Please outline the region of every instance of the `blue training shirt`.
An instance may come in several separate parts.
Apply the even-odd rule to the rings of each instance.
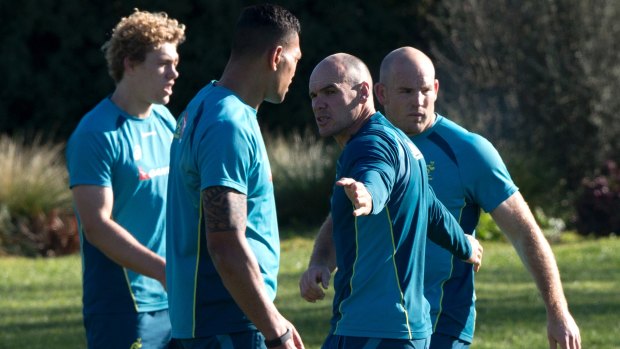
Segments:
[[[228,292],[214,266],[207,249],[202,203],[202,190],[212,186],[223,186],[235,189],[247,196],[247,219],[246,238],[259,264],[268,295],[274,300],[276,292],[280,248],[276,212],[270,166],[258,123],[255,109],[246,104],[230,90],[211,82],[196,95],[179,118],[171,150],[171,166],[167,213],[168,241],[167,279],[169,295],[173,338],[196,338],[255,329]]]
[[[159,255],[165,257],[166,244],[165,237],[165,208],[169,166],[169,151],[175,120],[164,105],[153,105],[151,115],[143,119],[131,116],[116,106],[109,98],[105,98],[97,106],[84,116],[69,139],[66,153],[70,186],[87,185],[111,187],[114,198],[112,218],[130,233],[142,244]],[[144,312],[168,309],[167,294],[159,281],[122,267],[107,257],[85,239],[83,229],[80,223],[80,237],[83,268],[83,310],[85,314],[96,313],[115,313],[133,311]]]
[[[411,137],[426,159],[429,181],[439,199],[459,222],[465,233],[475,235],[481,208],[486,212],[492,211],[518,190],[511,178],[504,163],[495,148],[484,138],[465,129],[437,113],[437,118],[433,126],[421,134]],[[426,253],[425,294],[431,305],[431,316],[435,332],[453,336],[470,343],[473,339],[475,324],[475,304],[473,266],[455,258],[447,251],[429,240]]]
[[[355,218],[352,214],[353,207],[342,187],[334,186],[331,204],[331,211],[333,222],[333,235],[336,252],[338,270],[334,278],[335,297],[333,306],[332,331],[336,335],[381,338],[416,339],[427,338],[431,333],[429,306],[423,295],[424,255],[427,233],[442,246],[451,246],[460,258],[468,259],[472,250],[457,222],[437,199],[428,185],[425,161],[417,148],[401,131],[397,129],[380,113],[376,113],[347,143],[337,163],[337,178],[349,177],[364,183],[373,198],[373,210],[370,215]]]

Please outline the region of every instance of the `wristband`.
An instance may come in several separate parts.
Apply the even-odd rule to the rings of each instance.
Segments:
[[[267,348],[274,348],[282,345],[292,337],[291,330],[287,328],[287,331],[281,336],[275,339],[269,340],[265,339],[265,341],[264,342]]]

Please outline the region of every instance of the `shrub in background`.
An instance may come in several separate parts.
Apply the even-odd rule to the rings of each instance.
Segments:
[[[542,208],[536,207],[533,211],[534,216],[537,222],[542,230],[544,235],[549,242],[559,242],[561,239],[561,234],[567,229],[565,221],[562,218],[549,216],[544,212]]]
[[[620,232],[620,169],[615,161],[608,160],[597,172],[593,177],[588,177],[583,179],[581,185],[581,189],[575,203],[576,213],[576,227],[579,234],[584,235],[594,234],[596,236],[607,236]]]
[[[38,255],[49,256],[66,254],[75,252],[79,246],[76,221],[71,212],[71,194],[67,184],[67,175],[63,154],[64,144],[43,143],[40,137],[36,137],[33,143],[29,144],[0,134],[0,254]]]
[[[335,176],[335,165],[339,150],[335,143],[317,138],[312,132],[307,130],[302,133],[296,131],[286,135],[279,133],[265,134],[265,141],[271,165],[279,223],[286,228],[305,226],[316,226],[320,225],[329,212],[331,192]]]
[[[482,212],[480,216],[479,222],[476,228],[476,238],[483,241],[496,241],[505,240],[504,234],[502,232],[496,224],[490,214]]]
[[[546,239],[550,242],[559,242],[561,238],[561,234],[566,230],[566,223],[560,218],[548,216],[541,207],[535,207],[532,212],[536,221],[543,232]],[[480,217],[478,225],[476,228],[476,236],[479,240],[490,241],[507,241],[505,236],[499,227],[498,227],[490,214],[483,212]]]

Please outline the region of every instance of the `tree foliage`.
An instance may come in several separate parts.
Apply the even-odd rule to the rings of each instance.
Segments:
[[[620,149],[618,139],[620,128],[616,112],[620,106],[620,100],[612,93],[620,87],[620,52],[618,48],[620,3],[612,0],[601,1],[595,6],[584,0],[499,1],[456,0],[443,2],[435,8],[435,15],[432,19],[435,36],[441,40],[432,40],[432,50],[442,79],[443,97],[441,106],[451,116],[487,136],[499,147],[522,190],[538,205],[557,208],[560,201],[579,186],[581,179],[605,159],[615,157]]]
[[[212,1],[190,0],[169,1],[157,0],[87,2],[76,0],[27,0],[12,2],[1,0],[0,5],[0,47],[3,53],[0,57],[0,66],[4,67],[5,88],[0,91],[0,129],[10,134],[17,133],[36,134],[39,129],[57,140],[65,140],[83,115],[101,99],[113,91],[113,80],[108,76],[104,58],[100,48],[109,37],[111,30],[121,17],[129,15],[134,8],[151,11],[164,11],[186,25],[187,40],[179,48],[181,60],[179,67],[180,77],[177,81],[169,107],[174,115],[178,115],[197,91],[211,80],[218,79],[228,59],[230,43],[235,23],[242,7],[262,1],[218,0]],[[264,104],[259,112],[261,123],[270,129],[315,128],[307,92],[307,81],[312,69],[321,58],[336,52],[350,52],[366,60],[373,72],[386,52],[400,45],[415,45],[420,42],[420,22],[415,21],[428,7],[425,0],[414,6],[396,1],[376,2],[346,2],[318,1],[304,2],[286,0],[274,2],[286,7],[299,17],[302,24],[301,41],[303,56],[286,101],[280,106]]]
[[[615,95],[620,86],[619,25],[620,3],[613,0],[600,0],[594,7],[588,0],[494,1],[465,0],[375,1],[360,2],[279,0],[275,2],[287,7],[300,18],[302,25],[301,41],[303,56],[285,102],[279,106],[264,104],[259,111],[259,120],[265,129],[287,133],[294,129],[315,128],[307,92],[308,78],[314,66],[324,57],[335,52],[350,52],[366,61],[376,80],[379,65],[385,54],[397,47],[411,45],[428,52],[435,61],[441,86],[438,111],[489,138],[499,149],[523,193],[535,206],[566,208],[581,180],[606,159],[614,159],[620,150],[620,123],[616,122],[620,101]],[[134,8],[152,11],[163,11],[187,25],[187,40],[178,48],[181,56],[180,72],[169,107],[177,116],[197,91],[212,79],[218,79],[227,61],[234,24],[242,7],[260,1],[222,0],[151,0],[87,2],[76,0],[0,0],[0,61],[4,85],[0,92],[0,130],[9,134],[22,133],[28,137],[42,132],[54,141],[65,141],[81,117],[101,99],[112,92],[114,85],[107,73],[101,47],[120,18],[131,13]]]

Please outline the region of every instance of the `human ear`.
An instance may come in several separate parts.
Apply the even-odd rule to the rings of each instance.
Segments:
[[[368,82],[363,81],[360,85],[359,92],[359,97],[360,103],[365,104],[368,100],[369,98],[372,99],[372,91]]]
[[[386,91],[386,86],[382,83],[379,82],[374,86],[374,90],[375,94],[376,95],[378,100],[381,105],[385,105],[386,98],[385,89]]]
[[[128,57],[126,57],[123,59],[123,63],[124,73],[131,73],[134,69],[136,65],[137,64]]]
[[[283,47],[281,46],[276,46],[276,47],[270,50],[268,56],[270,69],[274,71],[277,71],[277,67],[278,65],[282,59]]]

